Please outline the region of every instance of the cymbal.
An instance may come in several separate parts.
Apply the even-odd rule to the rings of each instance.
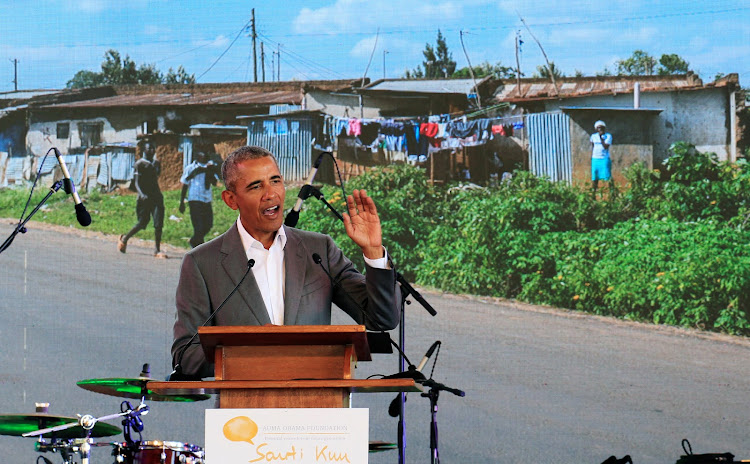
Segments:
[[[77,423],[78,419],[74,417],[70,417],[56,416],[44,413],[36,413],[34,414],[22,414],[0,415],[0,435],[17,436],[51,427],[72,423]],[[90,437],[105,437],[120,434],[122,431],[119,427],[101,422],[97,422],[91,431]],[[81,438],[86,437],[86,432],[80,425],[51,433],[46,436],[65,439]]]
[[[381,441],[369,441],[369,453],[381,452],[396,449],[397,445],[393,443]]]
[[[155,380],[149,377],[140,377],[136,378],[112,378],[90,379],[80,381],[76,384],[82,388],[91,391],[112,396],[136,399],[143,397],[147,400],[156,401],[189,402],[202,401],[210,398],[210,395],[203,394],[187,395],[170,395],[157,393],[147,388],[147,382]]]

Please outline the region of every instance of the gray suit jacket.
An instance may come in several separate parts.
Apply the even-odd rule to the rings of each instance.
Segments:
[[[284,253],[286,278],[284,325],[328,325],[331,321],[331,303],[335,304],[346,312],[357,322],[373,330],[389,330],[395,328],[399,321],[400,291],[395,278],[395,271],[367,267],[366,275],[360,274],[328,235],[284,227],[287,237]],[[177,356],[198,328],[232,291],[247,270],[247,258],[235,223],[226,233],[188,252],[183,259],[176,295],[177,319],[174,326],[174,341],[172,347],[173,363],[177,362]],[[224,326],[239,325],[263,325],[271,322],[253,273],[250,272],[238,290],[215,316],[210,325]],[[186,349],[180,364],[184,374],[213,377],[213,364],[206,360],[197,337],[195,343]],[[312,260],[313,253],[320,254],[323,264],[340,284],[334,286],[321,267]],[[368,314],[363,317],[362,310]]]

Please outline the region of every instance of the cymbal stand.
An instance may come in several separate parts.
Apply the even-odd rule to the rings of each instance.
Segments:
[[[141,398],[141,403],[135,410],[131,409],[123,412],[100,417],[96,418],[91,415],[77,415],[79,418],[78,422],[74,422],[22,434],[23,437],[40,436],[77,426],[81,426],[87,433],[87,438],[75,441],[69,446],[52,443],[48,444],[41,439],[37,446],[38,451],[55,451],[58,447],[65,460],[64,464],[72,464],[72,457],[67,448],[74,452],[79,452],[81,459],[81,464],[90,464],[90,453],[92,440],[90,437],[91,431],[95,426],[98,421],[104,421],[127,415],[132,415],[136,417],[147,414],[148,407]]]
[[[437,417],[439,392],[442,390],[450,392],[457,396],[464,397],[465,393],[464,391],[448,387],[431,379],[420,381],[422,385],[430,387],[429,391],[420,395],[429,398],[431,411],[430,438],[431,464],[440,464],[438,441],[438,432]]]

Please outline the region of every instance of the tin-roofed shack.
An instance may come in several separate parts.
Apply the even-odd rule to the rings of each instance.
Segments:
[[[36,160],[54,146],[66,155],[98,146],[134,146],[145,137],[159,137],[157,155],[162,157],[162,188],[177,188],[184,161],[184,136],[190,136],[192,126],[199,124],[230,126],[237,123],[236,116],[269,114],[272,107],[285,107],[298,108],[304,105],[303,94],[306,85],[330,91],[352,84],[353,80],[328,81],[171,85],[102,87],[97,89],[87,89],[88,97],[41,100],[28,105],[26,120],[28,124],[25,140],[26,152]],[[204,142],[217,153],[224,151],[219,146],[237,146],[237,134],[217,131]],[[64,91],[63,94],[75,95],[82,91]],[[48,184],[52,179],[43,179]]]
[[[546,79],[521,79],[520,87],[514,79],[501,83],[495,94],[495,102],[508,102],[521,108],[530,117],[528,147],[530,169],[537,174],[545,174],[556,180],[561,179],[586,182],[590,179],[590,138],[595,120],[604,119],[614,140],[611,152],[613,163],[613,176],[617,182],[623,182],[623,170],[635,162],[642,162],[651,168],[660,169],[671,144],[678,141],[693,143],[699,151],[715,152],[721,160],[736,161],[739,155],[739,149],[744,143],[738,117],[745,109],[737,74],[732,74],[706,85],[693,73],[683,75],[665,76],[615,76],[564,78],[557,79],[556,86]],[[555,119],[554,125],[549,123],[553,114],[561,114],[563,119]]]

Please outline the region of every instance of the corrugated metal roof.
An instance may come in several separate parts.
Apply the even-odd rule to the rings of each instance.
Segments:
[[[474,80],[470,79],[446,79],[418,80],[401,79],[397,80],[380,80],[359,90],[365,92],[375,91],[382,92],[420,93],[439,94],[455,94],[466,95],[474,93]],[[485,78],[476,80],[477,87],[489,78]]]
[[[292,104],[300,105],[303,97],[301,90],[285,91],[262,92],[252,91],[196,94],[188,93],[156,93],[133,95],[120,95],[89,100],[45,105],[46,108],[71,108],[157,106],[230,105],[253,105]]]
[[[64,92],[61,90],[54,90],[41,89],[37,90],[20,90],[16,91],[0,92],[0,100],[19,99],[29,99],[37,96],[54,94]]]
[[[633,93],[635,83],[640,83],[641,92],[700,89],[704,87],[702,81],[691,73],[685,75],[665,76],[616,76],[569,78],[556,78],[557,89],[549,79],[521,79],[520,90],[515,80],[505,80],[496,90],[494,97],[496,101],[520,101],[541,100],[559,98],[568,98],[607,94]],[[717,82],[709,85],[716,86],[726,85],[724,83]]]

